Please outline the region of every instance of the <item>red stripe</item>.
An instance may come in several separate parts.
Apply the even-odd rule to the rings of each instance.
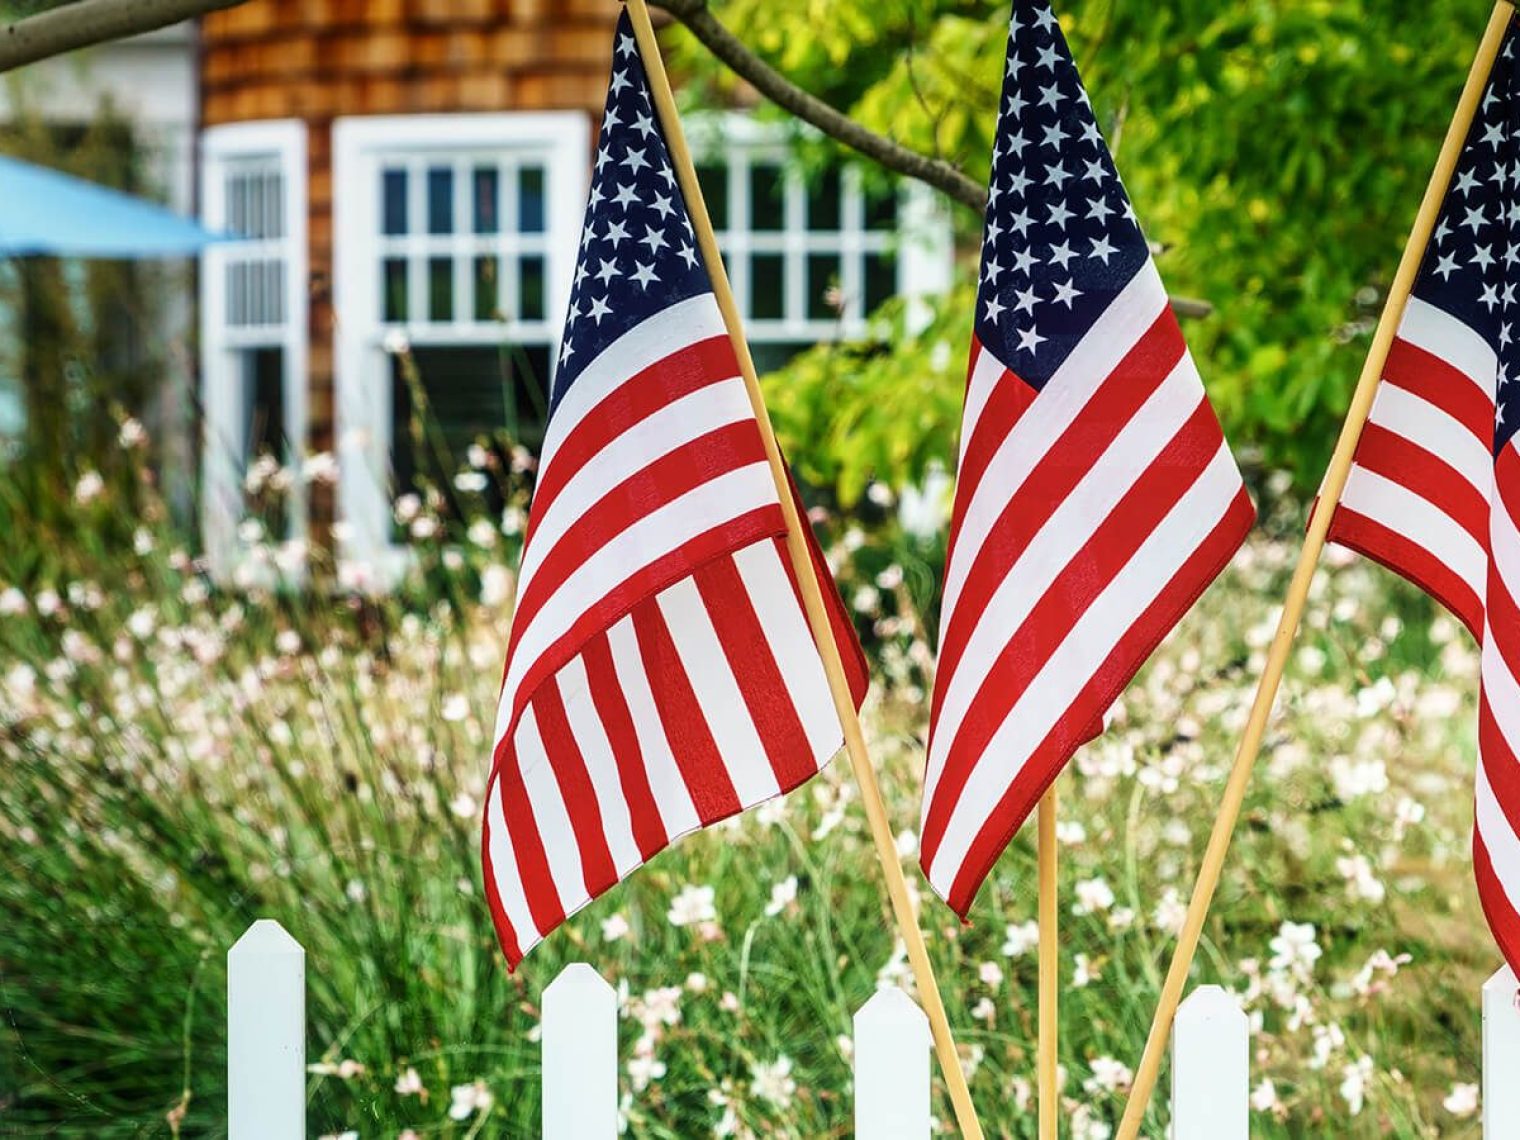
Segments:
[[[741,811],[741,804],[689,680],[683,662],[655,599],[633,610],[632,621],[644,668],[653,692],[655,703],[673,753],[703,827]]]
[[[541,467],[530,514],[528,538],[566,483],[613,440],[664,407],[704,387],[740,376],[730,337],[722,334],[687,346],[634,375],[596,403],[594,414],[588,414],[576,425]]]
[[[924,822],[922,839],[924,866],[930,866],[971,774],[983,762],[1001,762],[986,756],[988,744],[1083,614],[1123,574],[1134,555],[1199,478],[1199,474],[1218,451],[1223,437],[1206,397],[1201,396],[1192,414],[1092,533],[1038,600],[984,675],[946,752],[945,764]],[[1085,740],[1100,731],[1103,707],[1087,719]],[[970,621],[981,620],[981,608],[956,611]],[[942,663],[938,681],[945,683],[947,666]]]
[[[788,791],[818,772],[818,767],[803,726],[734,559],[712,561],[694,575],[694,580],[781,791]]]
[[[633,834],[642,858],[645,863],[666,846],[669,838],[652,791],[633,720],[614,663],[606,634],[602,633],[588,642],[581,655],[587,671],[589,690],[598,715],[604,725],[618,768],[621,788],[629,808]]]
[[[544,750],[562,797],[580,855],[584,884],[589,895],[594,898],[617,882],[618,877],[607,839],[602,814],[583,754],[570,727],[557,680],[549,679],[535,694],[533,709]]]
[[[1007,436],[1039,395],[1039,391],[999,364],[1002,373],[995,381],[970,436],[964,443],[957,476],[957,489],[951,522],[951,536],[958,533],[962,516],[988,465]],[[988,351],[973,334],[967,377],[967,395],[981,356]],[[997,360],[987,354],[989,362]]]
[[[518,597],[509,647],[509,656],[540,610],[562,586],[567,577],[630,526],[707,483],[733,471],[766,461],[764,446],[754,421],[748,419],[713,430],[663,455],[613,488],[571,524],[545,555],[534,574],[525,594]]]
[[[1511,743],[1504,735],[1494,715],[1486,692],[1480,690],[1478,730],[1481,762],[1489,783],[1513,833],[1520,836],[1520,767]]]
[[[1356,454],[1356,464],[1424,498],[1468,533],[1482,546],[1487,546],[1489,505],[1486,491],[1474,486],[1467,477],[1445,459],[1419,446],[1409,439],[1372,421],[1365,426]]]
[[[490,852],[490,812],[486,809],[482,823],[481,855],[484,885],[489,909],[501,948],[507,960],[509,971],[513,971],[524,957],[516,931],[509,919],[502,903],[497,885],[497,875]],[[491,796],[498,794],[498,787],[494,777],[488,783],[485,803],[489,804]]]
[[[1473,837],[1473,859],[1479,897],[1489,926],[1508,964],[1520,975],[1520,917],[1498,878],[1480,833],[1475,827]]]
[[[1331,540],[1357,551],[1407,579],[1437,599],[1481,642],[1483,623],[1483,602],[1466,582],[1427,550],[1380,522],[1340,504],[1328,534]]]
[[[1486,449],[1492,447],[1495,409],[1492,399],[1467,375],[1438,356],[1401,339],[1395,339],[1383,372],[1383,379],[1440,408],[1471,431]]]
[[[1085,728],[1111,706],[1150,654],[1231,559],[1251,528],[1256,513],[1243,487],[1220,522],[1186,561],[1165,589],[1124,635],[1014,779],[971,845],[945,901],[963,918],[991,867],[1075,750],[1083,741]]]
[[[494,769],[502,811],[517,864],[517,871],[535,927],[540,932],[551,931],[564,921],[565,912],[554,885],[545,850],[529,800],[509,734],[498,747]]]
[[[968,641],[994,593],[1046,523],[1182,358],[1185,346],[1169,311],[1163,313],[1101,386],[1008,501],[978,551],[946,623],[939,655],[930,724],[936,724],[947,685],[955,672]],[[970,492],[958,487],[957,502],[969,500]],[[948,567],[955,564],[954,537]]]
[[[647,566],[635,571],[608,595],[587,607],[584,613],[532,663],[519,685],[511,718],[513,725],[538,684],[574,657],[586,640],[608,629],[640,603],[687,576],[705,562],[785,531],[785,524],[779,504],[757,508],[700,535]]]

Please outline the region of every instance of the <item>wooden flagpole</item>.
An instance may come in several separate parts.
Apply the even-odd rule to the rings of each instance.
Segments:
[[[1058,794],[1054,781],[1038,804],[1038,924],[1039,934],[1037,1075],[1039,1140],[1057,1140],[1059,1128],[1058,1050],[1059,1036],[1058,1008],[1060,977],[1058,930],[1059,914],[1057,829],[1058,811]]]
[[[814,639],[818,645],[898,927],[904,941],[961,1132],[971,1140],[983,1138],[905,878],[832,626],[805,537],[806,520],[800,517],[793,498],[789,476],[777,444],[740,317],[680,121],[645,0],[626,0],[658,113],[687,207],[760,429],[787,526],[787,546]]]
[[[1220,807],[1117,1136],[1119,1140],[1136,1140],[1153,1092],[1167,1042],[1246,792],[1335,508],[1340,499],[1389,354],[1468,133],[1515,10],[1509,0],[1498,0],[1475,58],[1392,285],[1336,447],[1323,482],[1249,718]]]

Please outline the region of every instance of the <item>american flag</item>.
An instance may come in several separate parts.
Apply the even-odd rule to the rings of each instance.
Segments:
[[[1002,850],[1078,746],[1101,732],[1103,716],[1144,660],[1237,550],[1255,515],[1100,131],[1056,18],[1045,0],[1015,0],[988,202],[943,603],[922,819],[921,863],[933,887],[962,916]]]
[[[782,793],[811,777],[841,747],[842,733],[784,548],[786,525],[760,431],[697,244],[626,12],[616,30],[614,64],[524,551],[497,718],[482,841],[485,888],[500,940],[511,966],[562,921],[682,835]],[[837,591],[824,589],[857,702],[867,686],[863,658]],[[814,544],[814,565],[827,585],[827,569]]]
[[[1464,623],[1482,647],[1473,855],[1479,894],[1489,923],[1509,964],[1520,970],[1520,683],[1520,456],[1513,441],[1520,417],[1520,350],[1515,327],[1520,270],[1520,83],[1512,24],[1467,138],[1388,359],[1329,536],[1375,559],[1427,591]]]

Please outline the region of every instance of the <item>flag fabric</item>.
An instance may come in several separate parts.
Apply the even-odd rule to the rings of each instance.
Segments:
[[[1077,747],[1100,733],[1104,714],[1154,648],[1235,553],[1255,514],[1184,340],[1054,14],[1045,0],[1015,0],[990,182],[944,591],[922,817],[921,865],[934,889],[962,916],[998,856]]]
[[[1389,567],[1433,596],[1465,625],[1482,647],[1473,854],[1478,891],[1490,926],[1509,964],[1520,970],[1520,608],[1520,459],[1513,439],[1520,420],[1520,349],[1516,343],[1517,293],[1520,283],[1520,88],[1517,84],[1516,29],[1512,23],[1465,144],[1381,378],[1329,536]]]
[[[785,548],[786,523],[757,422],[697,244],[626,12],[616,30],[614,63],[522,561],[496,724],[482,840],[485,889],[500,941],[511,965],[554,928],[680,836],[789,790],[813,775],[841,747],[842,733]],[[812,550],[856,700],[864,696],[866,671],[852,627],[815,543]]]

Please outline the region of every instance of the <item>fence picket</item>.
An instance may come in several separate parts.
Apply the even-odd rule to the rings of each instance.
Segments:
[[[1236,999],[1219,985],[1200,986],[1181,1004],[1174,1024],[1172,1079],[1173,1140],[1247,1140],[1249,1133],[1249,1021]]]
[[[614,989],[589,965],[577,963],[566,966],[543,993],[542,1054],[543,1140],[613,1140],[617,1135],[618,1060],[617,1055],[617,998]]]
[[[1520,991],[1515,974],[1508,965],[1495,973],[1484,985],[1482,993],[1483,1027],[1483,1065],[1482,1098],[1484,1133],[1485,1140],[1507,1140],[1520,1135],[1520,1084],[1515,1078],[1520,1072]]]
[[[305,1137],[306,1063],[305,1032],[305,952],[299,943],[275,920],[256,920],[228,952],[228,1120],[230,1140],[300,1140]]]
[[[924,1140],[930,1132],[930,1038],[927,1018],[918,1005],[898,987],[879,989],[854,1016],[854,1084],[856,1140]]]

